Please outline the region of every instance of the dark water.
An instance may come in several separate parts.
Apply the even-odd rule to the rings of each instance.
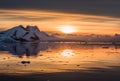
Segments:
[[[24,80],[33,81],[81,81],[79,80],[94,81],[120,81],[119,74],[120,76],[120,46],[104,45],[82,45],[78,43],[17,43],[11,44],[1,43],[0,46],[0,81],[2,80],[3,81],[8,79],[6,78],[10,79],[10,81],[18,80],[19,81],[23,79],[23,78],[27,78]],[[14,78],[14,80],[12,79],[9,78]]]

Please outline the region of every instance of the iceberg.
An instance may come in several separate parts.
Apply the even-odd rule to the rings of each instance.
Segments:
[[[48,41],[56,39],[57,38],[48,35],[44,32],[40,31],[37,26],[27,26],[26,28],[21,25],[17,26],[2,32],[0,32],[0,41],[3,42],[25,42],[40,41]]]

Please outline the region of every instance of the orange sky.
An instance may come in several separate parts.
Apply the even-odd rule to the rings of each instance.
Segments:
[[[85,14],[77,14],[63,13],[48,11],[36,11],[32,10],[27,11],[19,10],[0,10],[0,28],[3,29],[7,29],[21,24],[22,25],[26,26],[27,25],[35,25],[39,26],[40,30],[45,31],[61,31],[60,28],[60,27],[65,26],[73,26],[75,30],[77,30],[76,32],[82,33],[86,33],[103,34],[112,34],[119,33],[120,31],[120,18],[115,18],[104,16],[87,15]]]

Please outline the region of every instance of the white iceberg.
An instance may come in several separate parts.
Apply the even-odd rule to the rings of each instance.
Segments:
[[[0,41],[5,42],[25,42],[25,41],[29,42],[38,40],[41,41],[50,41],[56,39],[55,37],[48,36],[45,32],[41,32],[38,28],[37,26],[27,26],[25,29],[22,25],[18,25],[20,26],[17,26],[13,28],[6,31],[1,32],[0,35]]]

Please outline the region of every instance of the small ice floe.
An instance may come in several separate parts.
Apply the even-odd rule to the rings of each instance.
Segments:
[[[22,64],[30,64],[30,61],[21,61]]]
[[[81,65],[76,65],[78,67]]]
[[[104,46],[101,47],[103,48],[109,48],[109,46],[108,45],[104,45]]]

